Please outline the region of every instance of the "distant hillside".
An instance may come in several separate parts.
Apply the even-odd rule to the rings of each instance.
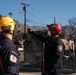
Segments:
[[[27,28],[30,28],[36,31],[41,30],[48,30],[48,27],[46,26],[32,26],[26,25],[26,30],[27,32]],[[63,34],[67,36],[67,38],[70,33],[68,32],[72,30],[72,28],[73,27],[66,26],[62,26]],[[15,33],[19,30],[21,30],[21,32],[24,32],[24,25],[17,21],[15,21],[16,24]],[[73,35],[75,38],[76,34]],[[76,30],[75,28],[74,30]],[[73,32],[74,31],[72,31],[72,32]]]
[[[28,28],[32,28],[36,30],[48,30],[48,27],[46,26],[31,26],[27,25],[26,27]],[[24,29],[24,25],[19,22],[16,20],[15,19],[16,26],[16,30],[20,30],[23,31]],[[61,27],[64,29],[67,28],[67,29],[69,28],[65,26]]]
[[[48,29],[47,26],[30,26],[39,30],[47,30]]]
[[[26,25],[27,28],[31,28],[39,30],[48,30],[47,26],[32,26]],[[24,28],[24,25],[18,21],[16,20],[15,19],[16,26],[16,30],[19,30],[19,28],[22,32]],[[63,29],[67,29],[68,31],[68,26],[62,26]]]
[[[48,27],[46,26],[30,26],[33,28],[40,30],[48,30]],[[68,31],[68,26],[61,26],[63,27],[61,28],[66,30],[67,29]]]

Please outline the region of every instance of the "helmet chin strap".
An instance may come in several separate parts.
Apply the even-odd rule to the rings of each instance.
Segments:
[[[13,31],[9,31],[9,34],[13,35]]]
[[[4,33],[8,34],[13,35],[13,31],[7,30],[1,32],[4,34]]]

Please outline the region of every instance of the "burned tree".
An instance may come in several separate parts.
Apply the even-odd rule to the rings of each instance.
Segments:
[[[68,28],[67,30],[69,39],[75,39],[76,33],[76,17],[73,17],[75,18],[69,19],[69,23]]]

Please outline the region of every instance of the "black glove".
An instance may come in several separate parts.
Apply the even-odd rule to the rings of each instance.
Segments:
[[[22,38],[24,39],[28,38],[28,36],[25,32],[25,34],[23,34]]]
[[[34,32],[33,31],[33,30],[29,28],[28,29],[28,33]]]

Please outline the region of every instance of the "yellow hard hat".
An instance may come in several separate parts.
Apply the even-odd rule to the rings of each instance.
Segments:
[[[0,19],[0,32],[7,30],[12,30],[13,31],[15,27],[15,24],[13,19],[8,16],[2,16]]]

